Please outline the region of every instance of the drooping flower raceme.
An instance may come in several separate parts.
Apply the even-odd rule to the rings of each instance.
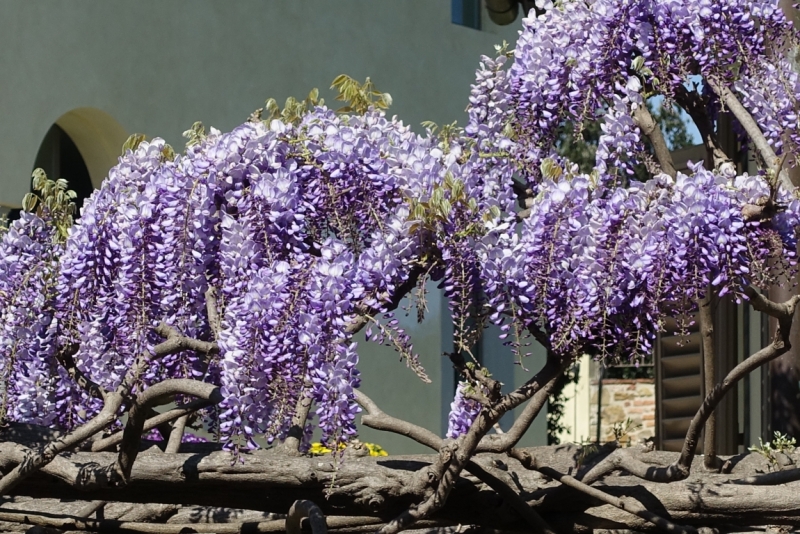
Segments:
[[[355,389],[359,384],[357,347],[352,335],[360,316],[374,318],[398,303],[404,292],[431,279],[439,281],[453,318],[455,351],[468,353],[486,319],[499,325],[512,350],[521,358],[527,332],[547,345],[554,357],[570,359],[584,352],[634,361],[648,352],[665,317],[689,314],[708,289],[741,298],[747,285],[766,287],[794,265],[800,206],[794,192],[774,189],[769,173],[735,176],[729,168],[710,170],[695,165],[673,177],[658,173],[646,183],[631,181],[634,167],[642,162],[644,136],[636,119],[645,99],[656,92],[674,100],[694,77],[709,81],[697,95],[714,122],[720,103],[710,86],[724,84],[738,95],[778,154],[796,149],[798,80],[782,57],[797,37],[774,1],[597,0],[560,3],[541,16],[527,18],[514,51],[483,59],[471,91],[466,129],[422,136],[376,110],[342,115],[320,106],[293,120],[253,120],[228,131],[199,136],[178,157],[158,138],[127,151],[86,205],[64,244],[47,214],[24,214],[0,240],[0,367],[7,378],[2,406],[6,419],[74,428],[98,412],[102,403],[77,386],[57,359],[60,349],[77,345],[76,368],[105,390],[117,388],[136,357],[162,341],[154,329],[163,323],[190,337],[218,343],[219,355],[185,351],[152,361],[135,383],[139,392],[166,378],[190,378],[220,385],[224,400],[205,417],[231,451],[286,437],[298,402],[310,401],[324,443],[344,442],[355,434]],[[603,122],[595,169],[586,175],[555,154],[555,142],[567,121],[578,127],[589,119]],[[450,421],[449,437],[465,433],[482,406],[466,397],[460,385]],[[773,209],[766,217],[749,217],[754,205]],[[412,346],[403,332],[396,335],[404,352]],[[419,362],[410,354],[411,366],[423,377]],[[220,320],[210,324],[209,307]]]
[[[56,243],[54,229],[44,220],[31,213],[23,213],[21,219],[11,224],[0,243],[0,328],[0,362],[5,380],[0,407],[5,418],[44,425],[54,424],[57,414],[57,389],[65,373],[56,373],[54,329],[52,305],[58,256],[62,247]]]
[[[30,260],[56,262],[47,269],[50,302],[35,323],[16,326],[7,321],[9,345],[19,338],[19,328],[30,329],[40,345],[26,344],[25,351],[48,350],[76,342],[80,348],[74,358],[79,369],[106,390],[117,387],[136,356],[161,341],[153,329],[163,322],[188,336],[220,343],[218,357],[186,351],[153,362],[137,382],[140,390],[166,378],[192,378],[220,384],[224,398],[217,411],[209,414],[228,448],[256,447],[259,435],[269,441],[285,437],[298,399],[310,397],[325,441],[344,441],[355,433],[353,388],[359,385],[356,348],[349,330],[358,308],[377,315],[390,304],[396,288],[408,279],[427,243],[419,234],[409,232],[407,197],[424,197],[444,164],[433,139],[419,137],[402,124],[373,111],[361,116],[341,116],[319,107],[297,124],[250,122],[225,135],[215,130],[174,160],[162,140],[144,142],[121,158],[102,188],[89,199],[62,252],[45,253],[27,243],[36,232],[49,230],[45,223],[29,216],[6,233],[3,246],[19,248],[22,231]],[[57,424],[69,428],[98,412],[101,404],[67,381],[64,387],[50,386],[63,378],[50,356],[40,358],[45,403],[59,402],[63,410],[10,410],[14,420],[30,420],[34,413],[60,413]],[[216,289],[216,310],[222,321],[216,334],[209,325],[206,296],[208,288]],[[16,350],[10,347],[3,364],[15,366]],[[8,314],[17,314],[17,305],[9,304]],[[38,285],[30,290],[40,295],[44,292]]]
[[[459,382],[456,391],[455,397],[451,405],[451,409],[448,420],[448,428],[446,437],[454,439],[467,432],[480,411],[481,405],[478,401],[465,397],[465,390],[471,386],[464,382]]]

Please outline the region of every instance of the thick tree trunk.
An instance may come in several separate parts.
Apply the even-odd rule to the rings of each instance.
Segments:
[[[99,466],[113,464],[116,454],[79,452],[65,454],[14,489],[16,495],[44,498],[94,500],[155,504],[194,505],[285,514],[297,499],[312,500],[328,516],[370,516],[388,520],[426,497],[427,468],[435,461],[436,455],[373,457],[349,456],[334,470],[331,457],[296,457],[277,451],[260,451],[244,455],[241,461],[235,461],[229,453],[196,447],[195,451],[169,455],[154,447],[139,455],[126,488],[108,488],[93,474]],[[709,474],[701,468],[702,458],[697,459],[690,478],[669,484],[652,483],[617,472],[592,486],[615,496],[629,496],[674,523],[697,526],[735,526],[780,525],[800,526],[800,482],[770,485],[743,483],[746,477],[770,472],[771,466],[764,457],[754,454],[730,458],[730,474]],[[587,531],[593,529],[653,529],[651,524],[627,512],[599,502],[530,470],[505,455],[476,455],[476,462],[494,471],[553,527],[560,531]],[[459,479],[446,505],[434,518],[458,523],[524,531],[528,529],[506,499],[466,472]],[[579,478],[588,466],[577,468],[580,448],[571,445],[528,449],[540,464]],[[675,460],[676,453],[628,451],[640,461],[664,466]],[[0,467],[5,473],[18,460],[15,443],[0,443]],[[791,468],[781,473],[788,479],[800,479]]]

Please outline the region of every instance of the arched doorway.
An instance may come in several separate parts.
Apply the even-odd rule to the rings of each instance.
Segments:
[[[58,124],[53,124],[46,134],[41,144],[33,167],[43,169],[50,179],[64,178],[68,181],[70,189],[74,190],[78,195],[76,202],[78,209],[82,206],[84,200],[90,196],[94,188],[85,162],[75,143]]]
[[[78,193],[77,205],[79,209],[94,189],[99,187],[111,167],[116,164],[123,144],[128,136],[124,128],[108,113],[94,108],[77,108],[61,116],[50,128],[44,137],[38,151],[32,169],[42,168],[50,179],[65,178],[69,183],[69,187]],[[19,210],[12,210],[8,218],[12,220],[19,216]]]

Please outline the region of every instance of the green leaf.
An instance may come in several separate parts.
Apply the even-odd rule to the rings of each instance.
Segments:
[[[266,120],[272,120],[280,116],[280,109],[275,99],[270,97],[265,104]]]
[[[130,135],[123,145],[122,148],[122,155],[124,156],[128,150],[135,151],[138,147],[145,139],[145,135],[140,133],[135,133]]]
[[[41,190],[45,185],[47,181],[47,176],[43,169],[38,168],[33,171],[32,176],[32,186],[34,190]]]
[[[173,148],[169,144],[165,144],[161,151],[161,154],[164,161],[174,161],[176,157],[176,154]]]
[[[448,199],[442,199],[441,203],[439,205],[442,216],[446,218],[450,213],[452,209],[452,205]]]
[[[430,199],[431,204],[439,204],[444,198],[443,190],[439,187],[435,187],[432,192],[431,197],[431,201]]]
[[[430,131],[431,134],[435,134],[436,130],[438,129],[438,125],[435,122],[431,121],[423,121],[421,124],[422,127]]]
[[[459,180],[455,180],[454,184],[453,184],[451,189],[452,195],[453,200],[457,201],[461,199],[464,193],[464,183]]]
[[[37,204],[38,198],[34,193],[28,193],[23,197],[22,204],[23,210],[27,212],[33,212]]]
[[[335,78],[332,83],[331,88],[332,89],[337,88],[343,83],[347,80],[351,78],[345,74],[341,74]]]
[[[199,121],[195,121],[190,128],[190,129],[183,132],[182,136],[188,139],[186,146],[189,147],[198,144],[206,137],[205,130],[203,123]]]
[[[449,171],[445,173],[444,181],[445,187],[448,189],[452,189],[453,186],[455,181],[453,176],[451,172]]]
[[[366,78],[365,82],[362,84],[349,76],[343,74],[336,77],[332,83],[331,89],[335,89],[339,92],[335,100],[346,102],[348,105],[337,111],[342,112],[354,112],[358,114],[364,114],[372,107],[383,109],[388,108],[392,103],[392,97],[387,93],[382,93],[376,90],[370,78]]]
[[[544,177],[548,179],[554,180],[558,180],[562,175],[563,171],[559,165],[551,158],[545,158],[542,162],[540,168]]]

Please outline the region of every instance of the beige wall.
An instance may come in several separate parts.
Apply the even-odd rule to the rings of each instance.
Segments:
[[[27,190],[28,180],[38,146],[50,126],[62,115],[77,108],[92,107],[111,114],[126,131],[162,137],[177,147],[183,147],[181,133],[197,119],[226,131],[240,123],[269,96],[281,102],[288,96],[305,96],[313,86],[326,90],[334,76],[344,72],[360,79],[370,75],[379,88],[394,95],[393,112],[415,127],[423,120],[463,122],[469,89],[480,54],[491,53],[494,43],[516,37],[516,26],[478,31],[451,24],[449,0],[410,0],[274,1],[250,0],[224,1],[103,0],[65,1],[47,0],[0,0],[0,193],[0,202],[17,202]]]
[[[103,159],[110,164],[125,135],[136,132],[162,137],[178,149],[185,144],[180,134],[197,120],[225,131],[241,123],[270,96],[281,102],[288,96],[305,96],[312,87],[319,87],[329,103],[334,96],[327,88],[337,74],[346,73],[360,79],[370,76],[380,90],[390,92],[395,100],[391,110],[419,132],[421,120],[464,123],[469,88],[481,54],[493,54],[493,44],[515,40],[520,22],[500,29],[484,16],[482,32],[450,24],[450,0],[246,0],[228,1],[126,0],[0,0],[0,203],[18,204],[29,186],[29,178],[39,145],[51,125],[59,120],[88,161],[93,176],[100,173]],[[445,428],[453,372],[440,355],[451,334],[445,306],[435,289],[429,300],[429,321],[421,326],[406,322],[434,385],[422,385],[391,350],[365,346],[362,351],[363,390],[376,398],[388,413],[410,419],[439,433]],[[361,439],[379,442],[392,453],[422,451],[421,447],[404,438],[364,431]],[[529,377],[496,350],[492,358],[511,385]],[[526,443],[545,443],[543,419]],[[528,367],[535,372],[540,355]],[[75,127],[88,117],[83,129]]]
[[[591,396],[591,387],[592,375],[594,371],[591,359],[587,354],[579,359],[579,368],[578,381],[574,383],[568,383],[565,387],[563,393],[565,398],[563,416],[564,431],[558,434],[561,443],[573,443],[580,444],[594,440],[596,436],[590,427],[590,421],[593,407]],[[596,409],[596,402],[594,408]]]

